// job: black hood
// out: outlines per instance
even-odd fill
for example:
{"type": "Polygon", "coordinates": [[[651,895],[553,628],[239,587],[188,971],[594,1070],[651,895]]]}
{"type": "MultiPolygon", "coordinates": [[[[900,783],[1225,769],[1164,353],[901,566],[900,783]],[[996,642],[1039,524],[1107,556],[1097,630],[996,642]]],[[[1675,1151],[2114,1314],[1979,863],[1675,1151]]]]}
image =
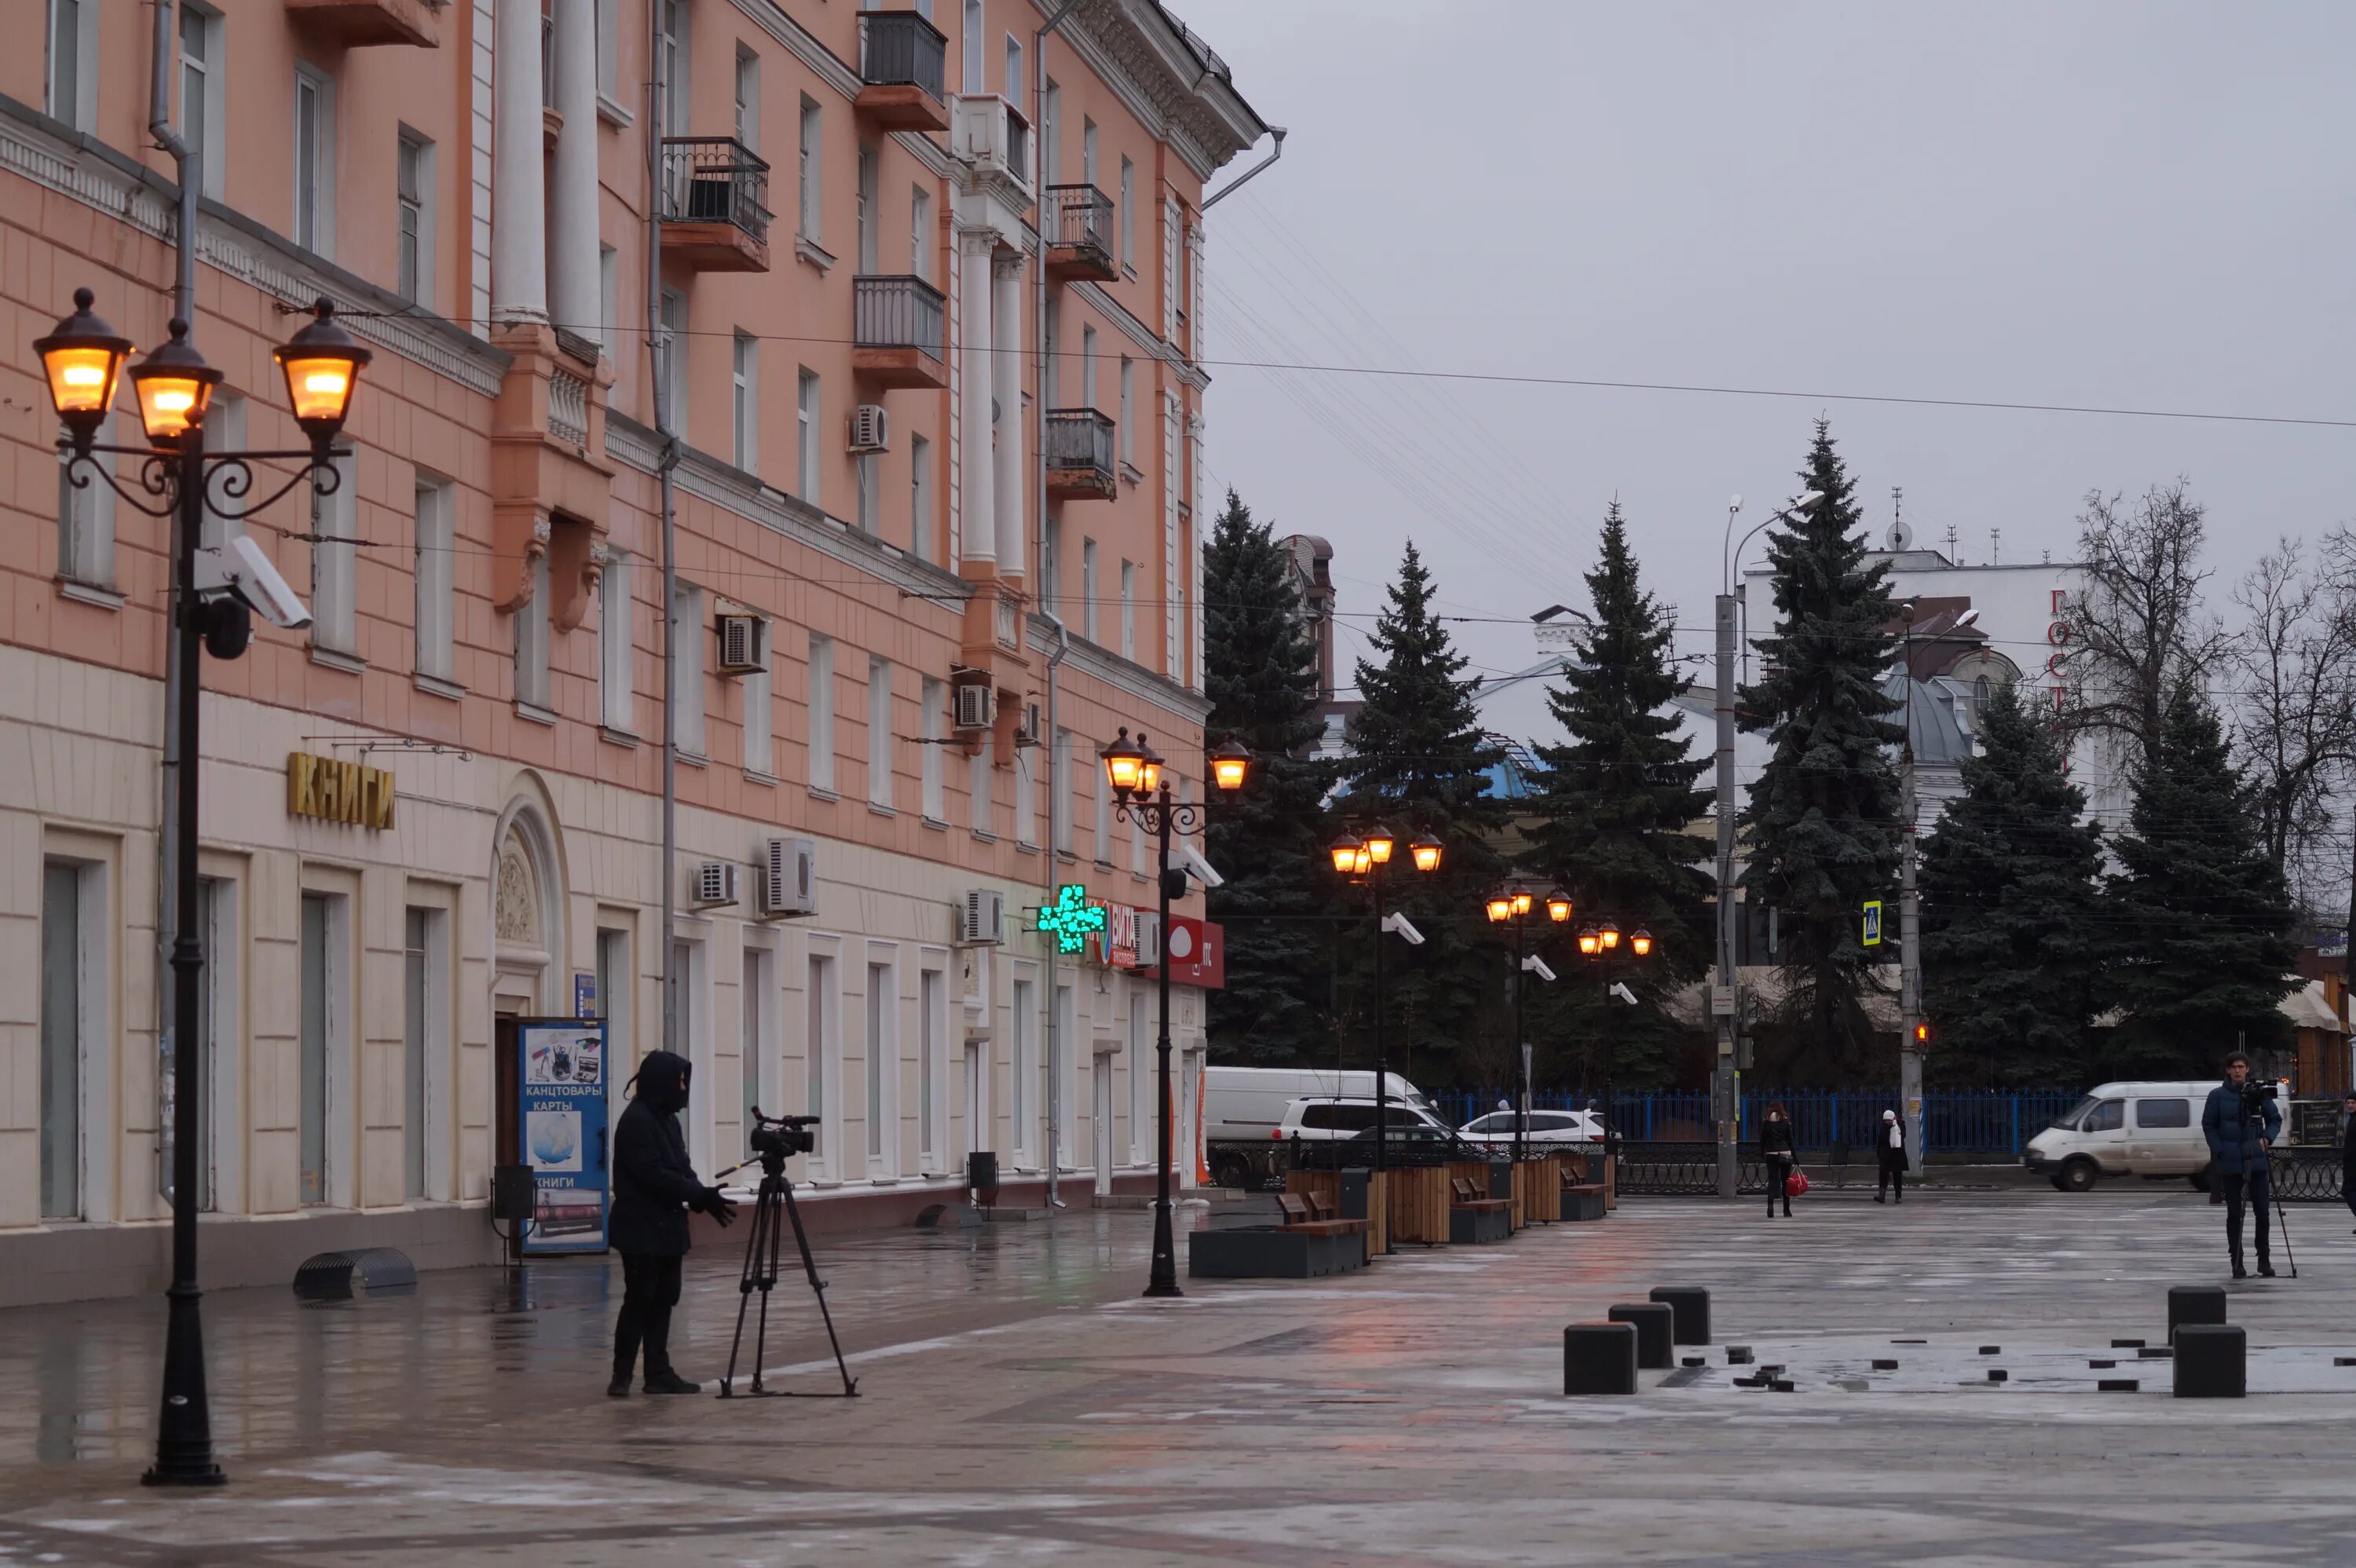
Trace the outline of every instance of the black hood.
{"type": "Polygon", "coordinates": [[[636,1078],[636,1096],[658,1113],[671,1114],[683,1109],[687,1104],[691,1065],[684,1057],[659,1049],[648,1054],[640,1063],[636,1078]]]}

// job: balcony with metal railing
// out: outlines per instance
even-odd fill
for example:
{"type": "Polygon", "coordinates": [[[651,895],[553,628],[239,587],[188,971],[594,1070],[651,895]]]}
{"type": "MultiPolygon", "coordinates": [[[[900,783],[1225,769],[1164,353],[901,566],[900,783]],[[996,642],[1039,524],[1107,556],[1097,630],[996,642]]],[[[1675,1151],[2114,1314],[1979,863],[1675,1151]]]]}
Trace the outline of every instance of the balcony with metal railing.
{"type": "Polygon", "coordinates": [[[1119,278],[1119,262],[1114,249],[1115,204],[1106,193],[1090,184],[1060,184],[1045,188],[1042,207],[1042,231],[1045,244],[1045,264],[1050,277],[1112,282],[1119,278]]]}
{"type": "Polygon", "coordinates": [[[771,215],[766,203],[769,165],[733,137],[664,137],[659,211],[663,253],[699,270],[724,272],[766,272],[769,267],[768,229],[771,215]]]}
{"type": "Polygon", "coordinates": [[[945,90],[946,37],[915,10],[863,12],[860,16],[860,74],[862,84],[854,101],[854,112],[875,129],[944,132],[950,126],[945,90]]]}
{"type": "Polygon", "coordinates": [[[1094,409],[1051,410],[1046,413],[1044,429],[1048,496],[1052,499],[1117,499],[1116,421],[1094,409]]]}
{"type": "Polygon", "coordinates": [[[868,384],[882,389],[914,387],[942,389],[948,385],[945,295],[926,280],[910,275],[862,275],[854,278],[852,367],[855,374],[868,384]]]}

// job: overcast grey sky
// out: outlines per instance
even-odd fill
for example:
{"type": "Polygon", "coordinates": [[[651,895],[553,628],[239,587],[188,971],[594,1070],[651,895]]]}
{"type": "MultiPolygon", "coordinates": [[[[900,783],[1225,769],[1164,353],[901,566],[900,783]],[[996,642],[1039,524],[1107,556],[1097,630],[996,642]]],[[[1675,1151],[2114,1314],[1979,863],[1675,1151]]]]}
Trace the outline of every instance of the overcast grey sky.
{"type": "MultiPolygon", "coordinates": [[[[1901,484],[1907,519],[1932,543],[1954,525],[1966,560],[1983,560],[1997,527],[2005,560],[2068,553],[2083,495],[2186,474],[2210,508],[2216,597],[2278,533],[2313,534],[2356,515],[2356,431],[1267,371],[1217,361],[1248,360],[2355,419],[2350,67],[2356,64],[2356,7],[2343,4],[1589,4],[1578,0],[1173,0],[1266,119],[1291,129],[1282,162],[1210,214],[1208,467],[1280,528],[1333,539],[1344,612],[1372,612],[1408,534],[1424,549],[1451,612],[1514,618],[1580,595],[1605,503],[1622,498],[1651,584],[1706,629],[1730,493],[1750,499],[1746,526],[1789,489],[1815,414],[1827,412],[1878,534],[1901,484]]],[[[1524,626],[1465,625],[1462,643],[1481,667],[1517,669],[1534,658],[1524,626]]],[[[1541,709],[1501,701],[1502,728],[1526,734],[1541,709]]]]}

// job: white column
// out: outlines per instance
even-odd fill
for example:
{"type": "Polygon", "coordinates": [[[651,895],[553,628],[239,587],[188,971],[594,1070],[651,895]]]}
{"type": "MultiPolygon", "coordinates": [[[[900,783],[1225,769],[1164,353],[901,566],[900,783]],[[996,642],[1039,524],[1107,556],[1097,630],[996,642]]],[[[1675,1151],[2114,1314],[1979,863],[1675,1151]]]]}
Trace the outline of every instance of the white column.
{"type": "Polygon", "coordinates": [[[492,315],[495,324],[547,321],[545,214],[540,58],[541,7],[538,0],[498,0],[496,32],[492,251],[492,315]]]}
{"type": "Polygon", "coordinates": [[[584,337],[594,339],[603,325],[599,262],[595,0],[554,0],[554,106],[563,121],[555,155],[550,233],[553,249],[549,260],[548,295],[552,320],[584,337]]]}
{"type": "Polygon", "coordinates": [[[994,382],[1000,395],[994,466],[996,555],[1000,575],[1026,574],[1024,421],[1022,404],[1022,260],[1017,256],[1001,259],[992,269],[994,303],[992,325],[995,347],[994,382]]]}
{"type": "Polygon", "coordinates": [[[959,234],[960,260],[958,312],[959,369],[959,522],[964,560],[977,563],[995,561],[993,423],[994,379],[991,321],[993,239],[986,232],[959,234]]]}

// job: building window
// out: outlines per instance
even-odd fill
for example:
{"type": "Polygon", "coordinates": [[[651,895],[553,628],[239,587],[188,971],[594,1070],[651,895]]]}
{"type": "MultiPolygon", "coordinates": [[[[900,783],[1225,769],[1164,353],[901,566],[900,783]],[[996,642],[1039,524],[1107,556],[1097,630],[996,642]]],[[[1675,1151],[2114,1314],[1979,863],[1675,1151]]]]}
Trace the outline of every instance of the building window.
{"type": "Polygon", "coordinates": [[[404,1170],[404,1197],[412,1201],[427,1198],[434,1173],[428,1135],[432,1125],[430,1089],[441,1078],[431,1067],[447,1049],[446,912],[440,909],[412,906],[406,909],[404,931],[404,1027],[402,1069],[404,1170]]]}
{"type": "Polygon", "coordinates": [[[1123,156],[1120,161],[1119,200],[1119,261],[1125,269],[1131,264],[1134,253],[1134,165],[1129,157],[1123,156]]]}
{"type": "Polygon", "coordinates": [[[1039,841],[1036,828],[1035,745],[1017,744],[1012,760],[1011,781],[1013,793],[1013,831],[1017,844],[1036,848],[1039,841]]]}
{"type": "Polygon", "coordinates": [[[1062,520],[1060,515],[1046,517],[1043,522],[1040,548],[1040,596],[1043,608],[1060,613],[1061,589],[1060,576],[1061,560],[1062,520]]]}
{"type": "Polygon", "coordinates": [[[892,965],[871,963],[867,966],[865,1055],[867,1149],[872,1174],[890,1174],[896,1162],[894,1115],[896,1040],[894,1016],[896,987],[892,965]]]}
{"type": "Polygon", "coordinates": [[[1059,729],[1055,734],[1050,784],[1050,820],[1053,848],[1061,853],[1069,854],[1074,850],[1075,836],[1073,788],[1074,738],[1069,731],[1059,729]]]}
{"type": "Polygon", "coordinates": [[[595,14],[597,85],[600,96],[611,101],[616,98],[619,89],[620,0],[596,0],[595,14]]]}
{"type": "Polygon", "coordinates": [[[1120,564],[1119,592],[1119,652],[1124,658],[1135,660],[1135,564],[1124,559],[1120,564]]]}
{"type": "MultiPolygon", "coordinates": [[[[221,76],[226,57],[223,42],[224,19],[214,10],[183,0],[179,13],[181,107],[177,128],[187,146],[200,196],[219,199],[222,193],[222,174],[225,165],[225,94],[221,76]]],[[[74,0],[87,21],[97,11],[97,0],[74,0]]]]}
{"type": "Polygon", "coordinates": [[[779,1103],[770,1090],[767,1068],[772,955],[766,948],[747,944],[742,949],[739,1058],[741,1086],[739,1139],[748,1156],[756,1154],[748,1142],[755,1111],[766,1098],[773,1106],[779,1103]]]}
{"type": "Polygon", "coordinates": [[[1098,409],[1098,333],[1092,325],[1083,324],[1081,357],[1081,391],[1080,407],[1092,410],[1098,409]]]}
{"type": "Polygon", "coordinates": [[[633,1068],[638,1059],[633,1046],[634,970],[632,933],[626,929],[600,927],[595,933],[595,964],[598,1006],[607,1026],[607,1062],[613,1071],[633,1068]]]}
{"type": "Polygon", "coordinates": [[[1131,1162],[1142,1164],[1152,1157],[1148,1094],[1152,1071],[1147,1060],[1152,1043],[1143,986],[1130,986],[1130,1002],[1127,1047],[1125,1054],[1128,1075],[1131,1162]]]}
{"type": "Polygon", "coordinates": [[[1098,127],[1093,119],[1083,115],[1083,182],[1091,187],[1098,186],[1098,127]]]}
{"type": "Polygon", "coordinates": [[[1034,1130],[1031,1124],[1034,1101],[1032,1080],[1036,1071],[1033,1050],[1033,1030],[1036,1023],[1035,984],[1027,978],[1018,977],[1012,981],[1010,1023],[1011,1105],[1016,1165],[1029,1167],[1034,1130]]]}
{"type": "Polygon", "coordinates": [[[873,452],[858,453],[853,461],[856,487],[855,505],[855,524],[860,530],[872,536],[878,532],[878,491],[880,485],[880,454],[873,452]]]}
{"type": "Polygon", "coordinates": [[[1108,780],[1103,767],[1091,767],[1089,773],[1094,781],[1093,789],[1094,821],[1093,829],[1093,859],[1100,865],[1109,865],[1111,823],[1110,796],[1108,780]]]}
{"type": "Polygon", "coordinates": [[[531,568],[532,592],[530,601],[515,609],[515,699],[519,705],[545,712],[552,708],[549,681],[551,567],[546,552],[534,557],[531,568]]]}
{"type": "Polygon", "coordinates": [[[293,239],[296,245],[332,259],[334,222],[334,88],[329,79],[309,68],[298,66],[294,83],[293,239]]]}
{"type": "MultiPolygon", "coordinates": [[[[59,577],[64,581],[112,593],[115,586],[115,493],[103,478],[85,474],[86,484],[77,486],[72,461],[61,456],[59,468],[59,577]]],[[[111,413],[100,425],[96,439],[101,444],[113,442],[116,420],[111,413]]],[[[114,459],[97,453],[92,461],[111,464],[114,459]]]]}
{"type": "Polygon", "coordinates": [[[932,200],[930,193],[921,187],[914,187],[911,193],[910,271],[912,275],[928,281],[932,226],[930,213],[932,200]]]}
{"type": "Polygon", "coordinates": [[[932,453],[930,443],[922,435],[912,435],[910,441],[911,550],[920,560],[933,560],[932,453]]]}
{"type": "Polygon", "coordinates": [[[811,632],[809,645],[807,708],[809,730],[809,740],[808,779],[810,789],[830,792],[835,789],[834,679],[835,645],[831,638],[811,632]]]}
{"type": "MultiPolygon", "coordinates": [[[[78,130],[89,130],[91,117],[88,90],[96,59],[95,24],[99,0],[48,0],[45,109],[52,117],[78,130]]],[[[188,14],[183,12],[183,29],[185,33],[188,14]]]]}
{"type": "Polygon", "coordinates": [[[657,44],[658,54],[656,77],[661,87],[660,121],[669,134],[681,133],[687,123],[689,52],[686,47],[688,0],[656,0],[660,7],[660,27],[657,44]]]}
{"type": "Polygon", "coordinates": [[[798,236],[816,244],[821,238],[820,209],[821,206],[820,166],[822,155],[822,123],[820,105],[806,95],[800,98],[798,151],[798,236]]]}
{"type": "Polygon", "coordinates": [[[960,41],[962,59],[962,91],[969,95],[979,95],[984,91],[982,56],[984,20],[983,0],[965,0],[964,23],[960,41]]]}
{"type": "Polygon", "coordinates": [[[455,549],[454,513],[455,493],[450,482],[421,474],[416,476],[413,492],[414,673],[445,682],[454,675],[455,580],[455,549]]]}
{"type": "Polygon", "coordinates": [[[813,507],[821,507],[819,479],[819,423],[820,412],[820,385],[819,374],[804,367],[798,372],[798,462],[797,496],[813,507]]]}
{"type": "Polygon", "coordinates": [[[341,1172],[330,1167],[337,1149],[330,1136],[330,1106],[344,1092],[337,1072],[348,1024],[346,1000],[347,965],[340,948],[345,939],[344,899],[307,891],[300,898],[298,942],[299,987],[297,1109],[300,1203],[310,1207],[333,1202],[341,1172]]]}
{"type": "Polygon", "coordinates": [[[77,1219],[84,1217],[85,1072],[91,1047],[102,1037],[94,1014],[105,997],[103,950],[103,869],[98,866],[52,859],[44,863],[41,892],[39,1029],[39,1215],[46,1219],[77,1219]]]}
{"type": "Polygon", "coordinates": [[[879,271],[878,155],[873,145],[863,143],[859,145],[856,173],[856,268],[860,274],[872,275],[879,271]]]}
{"type": "Polygon", "coordinates": [[[665,286],[659,295],[659,388],[664,406],[659,415],[659,423],[666,421],[671,433],[680,432],[685,428],[689,318],[687,300],[681,292],[665,286]]]}
{"type": "Polygon", "coordinates": [[[1023,52],[1022,43],[1011,33],[1005,36],[1005,67],[1002,95],[1011,106],[1019,112],[1023,108],[1023,52]]]}
{"type": "Polygon", "coordinates": [[[432,197],[434,167],[434,143],[421,135],[403,127],[397,137],[396,197],[396,293],[404,299],[431,307],[433,301],[432,197]]]}
{"type": "Polygon", "coordinates": [[[748,474],[757,474],[758,432],[757,428],[757,338],[740,330],[734,336],[732,368],[732,448],[734,465],[748,474]]]}
{"type": "Polygon", "coordinates": [[[1051,78],[1044,86],[1041,106],[1041,185],[1049,187],[1060,183],[1060,88],[1051,78]]]}
{"type": "Polygon", "coordinates": [[[759,667],[738,677],[743,703],[742,738],[743,764],[746,772],[768,780],[776,776],[774,751],[770,626],[764,624],[758,641],[760,658],[759,667]]]}
{"type": "Polygon", "coordinates": [[[334,460],[341,480],[331,492],[323,493],[315,486],[311,495],[311,609],[313,615],[311,645],[350,657],[359,657],[356,596],[357,544],[356,468],[350,453],[343,453],[334,460]]]}
{"type": "Polygon", "coordinates": [[[1117,435],[1119,462],[1133,464],[1132,411],[1134,393],[1134,362],[1125,355],[1119,361],[1117,435]]]}
{"type": "Polygon", "coordinates": [[[947,1024],[947,990],[945,972],[932,967],[920,970],[919,1022],[919,1166],[928,1173],[934,1166],[942,1140],[936,1125],[941,1099],[942,1044],[947,1024]]]}
{"type": "Polygon", "coordinates": [[[616,359],[618,342],[618,252],[614,246],[601,244],[599,262],[600,303],[600,345],[605,358],[610,363],[616,359]]]}
{"type": "Polygon", "coordinates": [[[634,561],[627,554],[609,549],[599,585],[599,637],[602,724],[608,730],[624,734],[632,733],[635,719],[634,561]]]}
{"type": "Polygon", "coordinates": [[[871,805],[888,809],[894,805],[894,748],[892,730],[893,665],[886,659],[871,656],[868,691],[868,798],[871,805]]]}
{"type": "Polygon", "coordinates": [[[840,1141],[839,1117],[835,1098],[841,1072],[840,1004],[835,957],[813,952],[809,955],[806,985],[807,1010],[805,1040],[809,1115],[819,1118],[809,1163],[812,1175],[827,1174],[840,1141]]]}
{"type": "Polygon", "coordinates": [[[979,747],[969,758],[969,783],[970,827],[977,834],[989,835],[994,832],[994,734],[985,731],[979,747]]]}
{"type": "Polygon", "coordinates": [[[740,44],[735,56],[734,123],[735,139],[749,152],[757,153],[759,143],[760,61],[757,53],[740,44]]]}
{"type": "Polygon", "coordinates": [[[680,752],[699,758],[705,756],[704,719],[704,683],[707,638],[703,623],[703,594],[699,586],[679,583],[670,606],[671,688],[669,696],[673,707],[673,735],[680,752]]]}
{"type": "Polygon", "coordinates": [[[1062,368],[1060,350],[1060,301],[1051,293],[1042,312],[1044,359],[1042,376],[1047,405],[1051,409],[1065,407],[1060,389],[1062,368]]]}
{"type": "Polygon", "coordinates": [[[921,814],[926,820],[937,823],[946,821],[944,771],[945,731],[947,694],[944,681],[926,676],[920,681],[920,722],[921,814]]]}
{"type": "Polygon", "coordinates": [[[1092,539],[1084,538],[1082,558],[1082,636],[1091,643],[1098,642],[1098,583],[1097,542],[1092,539]]]}

